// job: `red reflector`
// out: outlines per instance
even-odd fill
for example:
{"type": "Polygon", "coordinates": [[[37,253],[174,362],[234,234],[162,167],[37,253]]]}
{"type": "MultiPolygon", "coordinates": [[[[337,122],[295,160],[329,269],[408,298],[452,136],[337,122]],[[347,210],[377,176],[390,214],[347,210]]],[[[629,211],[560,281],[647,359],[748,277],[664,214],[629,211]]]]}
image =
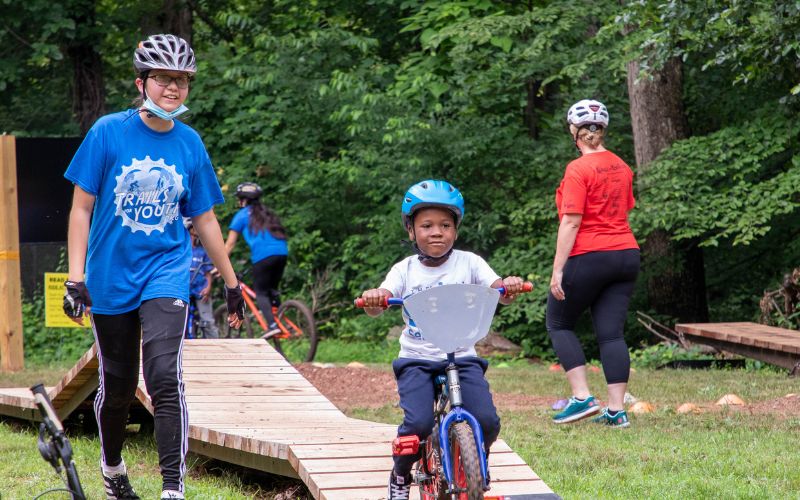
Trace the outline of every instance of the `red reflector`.
{"type": "Polygon", "coordinates": [[[394,456],[409,455],[417,454],[419,447],[419,437],[415,435],[410,436],[401,436],[394,439],[392,443],[392,453],[394,456]]]}

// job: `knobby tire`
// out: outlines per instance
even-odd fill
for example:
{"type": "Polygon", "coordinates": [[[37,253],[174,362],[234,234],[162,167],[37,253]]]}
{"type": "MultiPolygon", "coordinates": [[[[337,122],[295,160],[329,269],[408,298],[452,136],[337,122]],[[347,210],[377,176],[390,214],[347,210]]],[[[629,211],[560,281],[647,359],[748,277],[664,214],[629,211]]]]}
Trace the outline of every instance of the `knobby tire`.
{"type": "Polygon", "coordinates": [[[242,324],[238,331],[229,326],[227,318],[228,318],[227,306],[224,304],[219,306],[218,306],[214,312],[214,318],[219,330],[219,338],[253,338],[254,329],[253,327],[254,319],[249,311],[246,310],[242,324]]]}
{"type": "Polygon", "coordinates": [[[319,340],[316,325],[313,315],[309,307],[303,302],[296,300],[287,300],[281,304],[278,310],[277,316],[281,324],[290,331],[290,337],[282,339],[274,337],[271,340],[276,350],[288,359],[287,354],[282,347],[286,347],[286,351],[295,351],[296,354],[300,354],[301,361],[310,362],[314,360],[319,340]],[[300,351],[290,348],[287,344],[292,343],[296,343],[308,341],[308,349],[300,351]],[[293,328],[290,322],[295,324],[297,329],[293,328]]]}
{"type": "Polygon", "coordinates": [[[453,464],[453,472],[456,485],[466,491],[458,495],[458,500],[482,500],[484,496],[483,484],[477,447],[472,429],[466,422],[457,422],[450,427],[450,452],[453,464]]]}

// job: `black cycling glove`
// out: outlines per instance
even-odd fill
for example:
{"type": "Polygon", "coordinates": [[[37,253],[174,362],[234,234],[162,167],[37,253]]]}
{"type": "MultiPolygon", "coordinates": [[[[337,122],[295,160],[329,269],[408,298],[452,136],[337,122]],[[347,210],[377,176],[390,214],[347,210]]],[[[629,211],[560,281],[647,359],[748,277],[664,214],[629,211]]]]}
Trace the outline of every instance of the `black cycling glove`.
{"type": "Polygon", "coordinates": [[[225,286],[225,295],[228,314],[231,314],[235,313],[240,320],[244,320],[245,304],[240,285],[237,284],[235,287],[231,288],[225,286]]]}
{"type": "Polygon", "coordinates": [[[80,318],[85,314],[86,308],[92,306],[92,302],[84,282],[65,281],[64,285],[66,288],[63,301],[63,308],[66,315],[72,318],[80,318]]]}

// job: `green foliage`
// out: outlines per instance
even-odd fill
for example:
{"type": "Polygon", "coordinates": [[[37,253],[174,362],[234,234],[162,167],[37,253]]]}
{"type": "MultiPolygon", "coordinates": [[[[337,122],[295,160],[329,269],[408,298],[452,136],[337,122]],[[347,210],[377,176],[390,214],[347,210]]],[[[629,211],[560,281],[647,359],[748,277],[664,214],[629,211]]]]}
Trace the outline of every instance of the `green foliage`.
{"type": "MultiPolygon", "coordinates": [[[[482,0],[259,2],[250,0],[196,1],[193,42],[200,68],[188,100],[190,124],[203,136],[225,191],[245,180],[256,180],[266,189],[265,201],[281,215],[290,237],[290,261],[283,283],[284,295],[314,302],[322,336],[353,340],[380,339],[400,319],[389,313],[376,321],[351,308],[352,298],[379,284],[391,265],[409,253],[399,215],[400,198],[409,185],[427,177],[445,178],[459,187],[466,197],[467,213],[456,247],[482,254],[500,275],[518,274],[535,281],[535,292],[502,309],[493,325],[535,357],[553,356],[544,326],[545,297],[557,230],[553,197],[565,164],[576,156],[563,118],[570,104],[583,97],[601,98],[612,112],[607,146],[632,164],[633,144],[626,89],[627,61],[643,58],[641,78],[671,56],[684,60],[684,100],[693,138],[674,144],[642,175],[637,207],[632,214],[635,233],[640,237],[653,228],[666,228],[676,239],[704,244],[712,318],[731,320],[752,319],[762,289],[778,278],[775,270],[794,267],[800,255],[795,224],[798,178],[796,104],[789,96],[797,82],[797,7],[789,2],[636,2],[555,0],[524,2],[482,0]]],[[[35,0],[11,9],[0,32],[0,98],[8,105],[0,109],[0,129],[25,134],[58,135],[77,131],[69,116],[72,62],[65,56],[68,44],[101,31],[99,50],[103,59],[108,109],[120,109],[134,97],[130,52],[145,31],[155,33],[160,2],[95,2],[95,26],[74,22],[77,0],[55,5],[35,0]]],[[[592,357],[593,335],[587,320],[578,329],[592,357]]],[[[626,330],[632,346],[649,336],[639,327],[626,330]]],[[[232,201],[217,209],[224,226],[236,209],[232,201]]],[[[637,290],[632,308],[649,309],[643,290],[637,290]]],[[[233,253],[235,262],[248,256],[241,246],[233,253]]]]}
{"type": "Polygon", "coordinates": [[[23,302],[22,306],[23,324],[23,338],[26,363],[38,365],[61,361],[75,361],[90,348],[94,340],[90,328],[45,328],[45,311],[44,300],[42,296],[36,296],[32,302],[23,302]]]}
{"type": "Polygon", "coordinates": [[[737,126],[728,127],[707,136],[691,138],[673,143],[650,167],[641,184],[639,209],[634,212],[633,220],[642,235],[656,229],[666,229],[677,239],[698,240],[702,246],[718,246],[723,239],[731,239],[734,245],[748,244],[770,231],[773,219],[791,213],[800,206],[800,163],[797,138],[800,127],[793,118],[787,117],[770,107],[753,119],[737,126]]]}
{"type": "Polygon", "coordinates": [[[712,359],[707,355],[702,353],[698,346],[693,346],[689,349],[685,349],[675,344],[663,343],[659,343],[654,345],[640,349],[631,351],[631,365],[637,368],[649,368],[654,369],[663,366],[672,361],[683,360],[712,359]]]}

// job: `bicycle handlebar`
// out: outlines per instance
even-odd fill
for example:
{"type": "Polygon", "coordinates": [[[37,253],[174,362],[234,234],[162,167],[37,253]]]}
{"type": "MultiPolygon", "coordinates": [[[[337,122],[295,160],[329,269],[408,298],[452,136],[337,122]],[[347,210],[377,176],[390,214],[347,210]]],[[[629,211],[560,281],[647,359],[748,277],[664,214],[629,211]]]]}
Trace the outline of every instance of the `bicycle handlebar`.
{"type": "MultiPolygon", "coordinates": [[[[384,297],[384,303],[381,307],[385,309],[391,306],[396,305],[403,305],[403,299],[394,297],[384,297]]],[[[521,293],[530,293],[533,289],[533,284],[530,282],[523,282],[523,289],[521,293]]],[[[358,308],[365,308],[365,303],[363,298],[359,297],[354,300],[354,306],[358,308]]],[[[502,296],[506,296],[506,291],[504,287],[495,288],[502,296]]]]}

